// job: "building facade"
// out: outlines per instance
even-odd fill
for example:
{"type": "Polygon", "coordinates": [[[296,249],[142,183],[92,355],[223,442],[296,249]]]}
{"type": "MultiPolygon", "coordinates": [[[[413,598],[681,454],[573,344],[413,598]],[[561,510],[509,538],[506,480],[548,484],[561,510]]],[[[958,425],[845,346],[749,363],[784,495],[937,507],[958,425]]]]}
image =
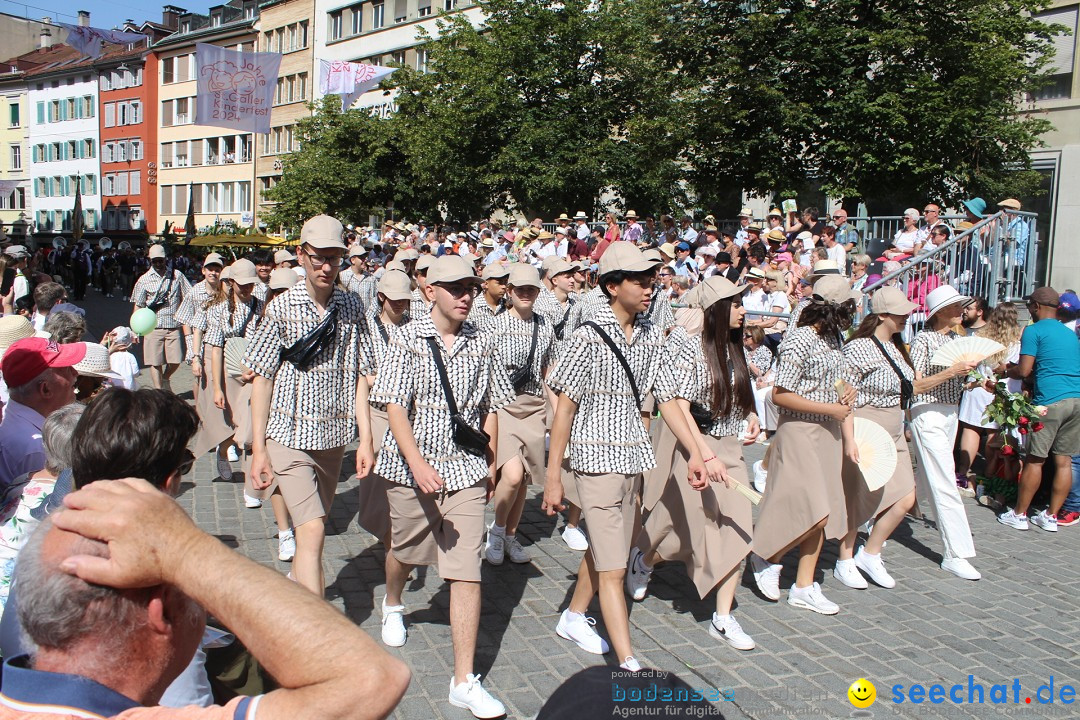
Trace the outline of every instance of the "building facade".
{"type": "Polygon", "coordinates": [[[27,142],[29,119],[25,79],[20,72],[8,73],[8,77],[0,76],[0,181],[4,181],[4,189],[0,193],[0,223],[8,234],[17,222],[29,223],[31,214],[30,167],[27,142]],[[10,183],[15,183],[15,187],[10,187],[10,183]]]}

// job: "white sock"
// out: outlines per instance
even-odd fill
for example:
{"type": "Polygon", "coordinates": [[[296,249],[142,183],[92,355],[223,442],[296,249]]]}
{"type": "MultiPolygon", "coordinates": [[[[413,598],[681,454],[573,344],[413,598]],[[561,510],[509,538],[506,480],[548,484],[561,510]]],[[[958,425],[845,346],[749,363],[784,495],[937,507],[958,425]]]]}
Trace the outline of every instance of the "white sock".
{"type": "Polygon", "coordinates": [[[505,526],[501,526],[497,524],[493,524],[491,530],[492,534],[503,536],[506,536],[505,530],[505,526]]]}
{"type": "Polygon", "coordinates": [[[872,558],[878,558],[880,555],[880,553],[875,554],[869,552],[865,550],[865,547],[862,548],[862,553],[866,556],[872,558]]]}

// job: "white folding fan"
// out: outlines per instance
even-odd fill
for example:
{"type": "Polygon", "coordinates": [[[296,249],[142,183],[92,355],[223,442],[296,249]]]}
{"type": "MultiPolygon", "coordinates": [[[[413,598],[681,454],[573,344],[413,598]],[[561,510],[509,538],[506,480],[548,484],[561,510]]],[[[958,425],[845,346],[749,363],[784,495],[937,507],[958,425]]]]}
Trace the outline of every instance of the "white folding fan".
{"type": "Polygon", "coordinates": [[[247,370],[243,364],[243,357],[246,351],[247,341],[245,338],[237,337],[228,339],[223,350],[225,369],[229,376],[234,377],[239,377],[247,370]]]}
{"type": "Polygon", "coordinates": [[[897,453],[894,440],[882,426],[872,421],[857,417],[854,421],[854,438],[859,454],[859,469],[869,489],[874,492],[884,486],[895,472],[897,461],[897,453]]]}
{"type": "Polygon", "coordinates": [[[733,479],[732,480],[732,488],[738,492],[751,502],[755,506],[759,504],[762,498],[762,494],[751,488],[733,479]]]}
{"type": "Polygon", "coordinates": [[[935,351],[931,359],[931,364],[935,366],[950,367],[957,363],[980,363],[988,357],[1004,350],[1004,346],[999,343],[988,338],[976,336],[957,338],[943,345],[935,351]]]}

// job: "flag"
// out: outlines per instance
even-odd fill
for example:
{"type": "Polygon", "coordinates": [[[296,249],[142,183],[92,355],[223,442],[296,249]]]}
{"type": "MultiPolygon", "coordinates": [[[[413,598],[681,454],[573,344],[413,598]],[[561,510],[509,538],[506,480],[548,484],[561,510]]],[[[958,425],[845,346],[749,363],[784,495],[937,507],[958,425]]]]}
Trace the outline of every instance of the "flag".
{"type": "Polygon", "coordinates": [[[102,53],[102,42],[124,45],[139,43],[149,38],[145,34],[114,30],[110,30],[58,23],[59,26],[67,30],[66,44],[84,55],[97,59],[102,53]]]}
{"type": "Polygon", "coordinates": [[[84,231],[83,214],[81,194],[81,175],[77,175],[75,201],[72,216],[71,228],[73,239],[77,241],[81,239],[84,231]]]}
{"type": "Polygon", "coordinates": [[[265,134],[270,133],[270,115],[282,54],[233,51],[212,44],[196,43],[198,77],[195,124],[227,128],[265,134]]]}
{"type": "Polygon", "coordinates": [[[378,86],[382,79],[393,73],[398,68],[392,68],[362,63],[320,60],[320,69],[319,88],[322,95],[335,94],[341,95],[342,111],[347,110],[365,92],[378,86]]]}
{"type": "Polygon", "coordinates": [[[189,182],[189,204],[186,217],[185,226],[185,245],[190,243],[197,233],[197,229],[195,221],[193,197],[193,184],[189,182]]]}

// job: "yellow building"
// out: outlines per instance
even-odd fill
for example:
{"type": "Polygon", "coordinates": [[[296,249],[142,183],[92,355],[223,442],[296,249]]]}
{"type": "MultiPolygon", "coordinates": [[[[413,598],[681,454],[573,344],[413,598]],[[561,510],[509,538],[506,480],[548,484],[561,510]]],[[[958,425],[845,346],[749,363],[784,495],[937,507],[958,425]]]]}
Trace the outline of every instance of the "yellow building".
{"type": "Polygon", "coordinates": [[[27,135],[29,122],[27,99],[27,88],[22,72],[8,73],[0,82],[0,181],[4,181],[4,192],[0,192],[0,222],[7,233],[11,233],[13,224],[20,220],[28,221],[33,217],[29,205],[31,200],[27,135]],[[19,183],[15,188],[8,189],[8,181],[14,181],[19,183]]]}
{"type": "Polygon", "coordinates": [[[208,15],[183,12],[179,15],[178,31],[155,44],[153,48],[158,56],[158,220],[157,227],[162,228],[167,221],[183,229],[190,201],[194,206],[196,226],[201,229],[228,221],[244,227],[254,225],[255,151],[253,134],[195,124],[195,100],[197,93],[195,43],[208,43],[242,51],[254,51],[257,37],[258,8],[256,0],[230,0],[228,4],[210,7],[208,15]]]}

